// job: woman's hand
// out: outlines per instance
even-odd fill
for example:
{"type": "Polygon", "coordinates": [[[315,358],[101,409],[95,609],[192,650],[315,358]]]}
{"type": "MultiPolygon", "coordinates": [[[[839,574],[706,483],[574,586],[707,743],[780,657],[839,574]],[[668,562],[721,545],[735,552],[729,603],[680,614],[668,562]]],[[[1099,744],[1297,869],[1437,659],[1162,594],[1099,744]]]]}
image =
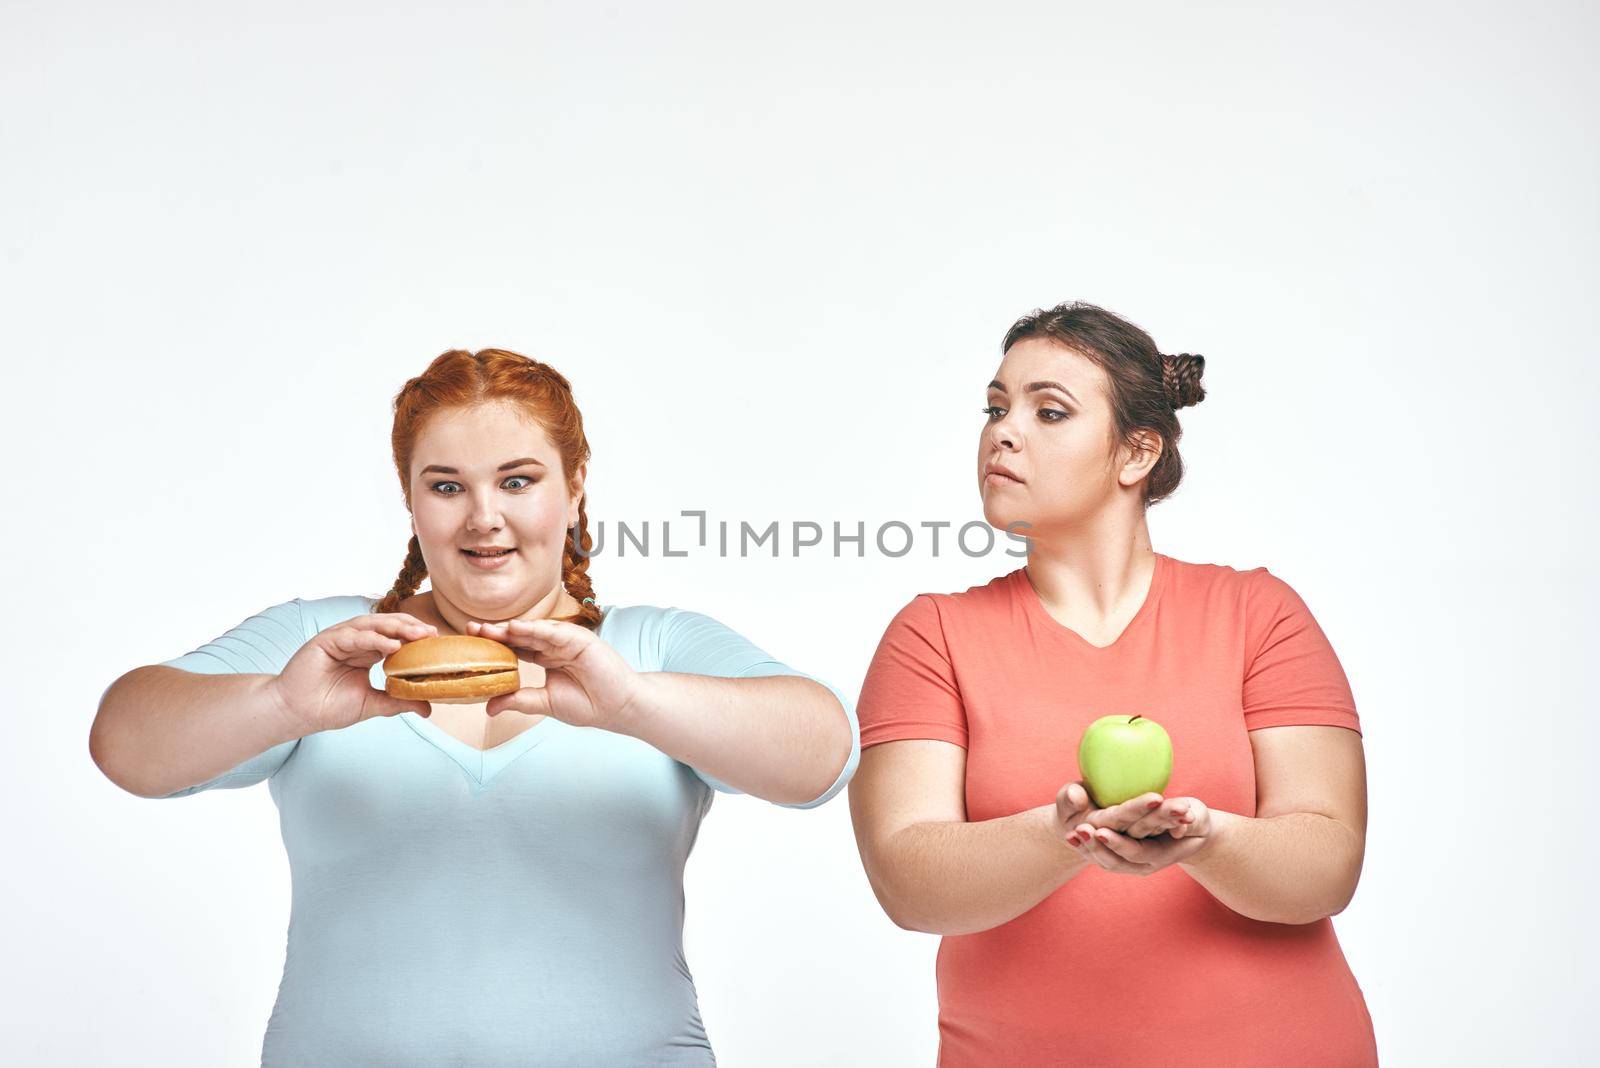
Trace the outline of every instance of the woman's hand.
{"type": "Polygon", "coordinates": [[[370,685],[370,667],[408,642],[437,634],[436,628],[402,612],[361,615],[325,630],[308,640],[291,658],[280,673],[268,685],[289,724],[299,732],[297,736],[346,727],[369,718],[415,711],[426,718],[432,710],[428,702],[398,699],[370,685]]]}
{"type": "Polygon", "coordinates": [[[640,690],[640,674],[617,652],[590,629],[568,622],[552,620],[512,620],[501,623],[467,622],[468,633],[496,640],[511,647],[520,658],[545,668],[546,679],[543,687],[525,687],[513,693],[490,698],[485,709],[490,716],[509,710],[552,717],[577,726],[609,727],[621,721],[640,690]]]}
{"type": "Polygon", "coordinates": [[[1196,797],[1181,797],[1162,800],[1123,828],[1086,818],[1073,825],[1068,841],[1083,855],[1106,870],[1125,874],[1146,875],[1191,857],[1206,845],[1212,832],[1210,809],[1196,797]]]}
{"type": "Polygon", "coordinates": [[[1150,792],[1109,808],[1095,808],[1086,788],[1079,782],[1065,784],[1058,792],[1056,799],[1056,814],[1063,836],[1073,845],[1072,838],[1080,826],[1085,824],[1126,832],[1140,823],[1151,825],[1149,818],[1163,804],[1160,793],[1150,792]]]}
{"type": "Polygon", "coordinates": [[[1207,837],[1211,832],[1212,822],[1209,808],[1197,798],[1191,797],[1166,798],[1163,803],[1125,830],[1127,837],[1140,838],[1154,837],[1165,833],[1176,839],[1188,837],[1207,837]]]}

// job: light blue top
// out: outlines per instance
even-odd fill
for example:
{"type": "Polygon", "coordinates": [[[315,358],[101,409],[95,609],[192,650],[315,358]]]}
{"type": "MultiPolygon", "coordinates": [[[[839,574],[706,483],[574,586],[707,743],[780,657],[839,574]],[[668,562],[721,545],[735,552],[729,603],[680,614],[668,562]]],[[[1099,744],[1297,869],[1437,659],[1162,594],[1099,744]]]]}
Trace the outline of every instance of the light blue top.
{"type": "MultiPolygon", "coordinates": [[[[292,904],[283,977],[263,1042],[262,1065],[573,1066],[714,1065],[682,946],[684,866],[715,788],[736,793],[635,738],[547,718],[486,753],[467,745],[413,712],[283,742],[208,782],[167,796],[269,782],[292,872],[292,904]]],[[[799,674],[706,615],[673,608],[628,606],[605,609],[599,634],[636,669],[734,677],[799,674]]],[[[276,604],[167,666],[200,673],[279,673],[296,650],[319,631],[372,610],[369,597],[341,596],[276,604]]],[[[860,757],[854,705],[830,685],[847,712],[854,741],[844,771],[822,796],[796,807],[818,806],[845,786],[860,757]]],[[[373,686],[383,687],[381,663],[371,669],[373,686]]]]}

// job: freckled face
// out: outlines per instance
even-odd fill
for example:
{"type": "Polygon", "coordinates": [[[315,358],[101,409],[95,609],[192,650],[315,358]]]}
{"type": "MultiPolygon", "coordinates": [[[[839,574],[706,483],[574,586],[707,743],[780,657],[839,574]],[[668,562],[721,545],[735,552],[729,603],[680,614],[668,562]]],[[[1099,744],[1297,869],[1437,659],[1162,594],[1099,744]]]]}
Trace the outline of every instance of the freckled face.
{"type": "Polygon", "coordinates": [[[523,614],[559,587],[568,528],[576,523],[584,471],[578,471],[576,488],[568,488],[559,454],[540,425],[514,406],[491,403],[434,414],[421,429],[413,454],[410,487],[413,522],[434,591],[470,618],[501,619],[523,614]],[[474,557],[467,550],[511,549],[499,558],[474,557]]]}
{"type": "Polygon", "coordinates": [[[979,436],[978,474],[986,521],[1000,530],[1017,523],[1017,532],[1037,537],[1077,527],[1113,500],[1118,488],[1112,444],[1113,419],[1103,371],[1093,361],[1048,339],[1032,338],[1015,343],[1006,354],[987,391],[987,422],[979,436]]]}

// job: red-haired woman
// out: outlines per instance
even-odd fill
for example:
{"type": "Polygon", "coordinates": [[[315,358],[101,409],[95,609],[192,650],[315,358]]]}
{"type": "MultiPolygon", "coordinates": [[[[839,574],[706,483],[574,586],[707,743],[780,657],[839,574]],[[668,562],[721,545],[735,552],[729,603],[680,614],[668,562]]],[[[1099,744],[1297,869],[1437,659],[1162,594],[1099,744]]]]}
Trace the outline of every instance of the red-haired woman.
{"type": "Polygon", "coordinates": [[[139,796],[170,797],[270,780],[292,869],[293,900],[284,973],[263,1045],[263,1065],[710,1065],[714,1063],[682,945],[684,864],[716,787],[799,808],[821,804],[847,781],[859,753],[850,704],[707,616],[674,608],[599,605],[592,589],[584,485],[590,451],[567,379],[548,366],[505,350],[445,352],[396,396],[392,451],[414,532],[400,577],[386,596],[296,599],[267,609],[190,654],[125,674],[105,693],[90,737],[93,757],[110,779],[139,796]],[[481,705],[430,705],[386,696],[380,660],[409,639],[451,633],[489,636],[513,647],[523,661],[524,688],[481,705]]]}
{"type": "Polygon", "coordinates": [[[898,926],[943,935],[937,964],[941,1066],[1350,1066],[1376,1063],[1371,1019],[1329,922],[1352,898],[1362,866],[1366,817],[1364,758],[1353,696],[1331,646],[1295,590],[1268,571],[1184,562],[1153,551],[1145,509],[1174,491],[1181,475],[1176,410],[1202,400],[1201,356],[1162,356],[1147,333],[1105,310],[1080,302],[1024,316],[1004,338],[1000,368],[988,386],[976,471],[987,522],[1030,536],[1027,566],[959,594],[918,596],[896,615],[878,647],[858,702],[864,756],[849,792],[859,848],[875,894],[898,926]],[[1100,809],[1079,781],[1079,738],[1096,718],[1143,715],[1166,728],[1176,757],[1167,796],[1152,792],[1100,809]]]}

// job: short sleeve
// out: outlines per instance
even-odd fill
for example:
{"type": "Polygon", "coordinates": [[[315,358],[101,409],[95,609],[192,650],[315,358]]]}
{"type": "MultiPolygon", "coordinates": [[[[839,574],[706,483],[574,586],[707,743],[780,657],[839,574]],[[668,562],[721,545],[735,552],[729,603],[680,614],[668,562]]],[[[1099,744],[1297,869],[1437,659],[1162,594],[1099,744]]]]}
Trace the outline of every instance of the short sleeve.
{"type": "Polygon", "coordinates": [[[965,748],[968,743],[966,713],[952,664],[937,601],[925,593],[910,601],[890,622],[869,666],[858,705],[863,747],[896,740],[927,739],[950,742],[965,748]]]}
{"type": "MultiPolygon", "coordinates": [[[[807,809],[821,805],[840,791],[852,776],[859,760],[860,736],[853,705],[843,692],[826,682],[796,670],[775,659],[732,629],[707,615],[675,608],[665,609],[658,635],[659,647],[658,660],[662,671],[723,677],[757,677],[787,675],[811,679],[827,688],[839,702],[849,723],[852,742],[850,755],[833,784],[821,795],[807,802],[780,804],[784,807],[807,809]]],[[[694,768],[700,778],[715,790],[730,793],[742,792],[694,768]]]]}
{"type": "MultiPolygon", "coordinates": [[[[266,609],[248,618],[215,639],[184,655],[164,662],[160,665],[200,674],[278,674],[305,641],[303,614],[300,601],[296,599],[266,609]]],[[[241,788],[263,781],[280,770],[298,744],[299,738],[272,747],[208,781],[162,796],[166,798],[187,796],[204,790],[241,788]]]]}
{"type": "Polygon", "coordinates": [[[1248,657],[1243,682],[1243,714],[1247,730],[1294,725],[1324,725],[1345,727],[1361,733],[1351,687],[1333,648],[1300,596],[1286,583],[1263,568],[1252,572],[1246,595],[1246,648],[1248,657]]]}

